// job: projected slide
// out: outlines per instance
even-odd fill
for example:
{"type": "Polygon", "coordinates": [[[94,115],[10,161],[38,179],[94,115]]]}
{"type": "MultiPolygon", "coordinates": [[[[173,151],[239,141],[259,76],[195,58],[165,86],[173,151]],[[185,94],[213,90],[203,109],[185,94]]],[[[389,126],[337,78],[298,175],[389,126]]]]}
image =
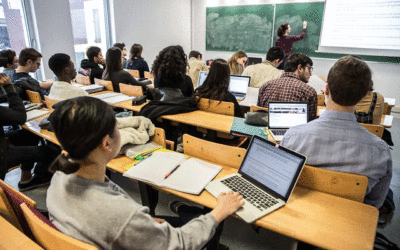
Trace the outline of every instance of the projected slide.
{"type": "Polygon", "coordinates": [[[400,0],[327,0],[325,4],[325,8],[322,32],[320,43],[320,47],[337,47],[369,49],[388,50],[400,50],[400,0]]]}

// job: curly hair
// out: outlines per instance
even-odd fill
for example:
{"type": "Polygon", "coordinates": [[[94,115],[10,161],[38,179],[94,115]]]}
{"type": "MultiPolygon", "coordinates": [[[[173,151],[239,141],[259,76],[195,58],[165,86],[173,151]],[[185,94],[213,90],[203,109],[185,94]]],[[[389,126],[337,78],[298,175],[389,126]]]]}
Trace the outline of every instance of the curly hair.
{"type": "Polygon", "coordinates": [[[290,24],[287,23],[282,24],[278,29],[277,32],[278,37],[282,37],[284,36],[287,29],[288,29],[288,25],[290,24]]]}
{"type": "Polygon", "coordinates": [[[155,77],[161,84],[162,82],[163,87],[174,87],[178,82],[182,82],[185,78],[187,65],[187,57],[182,48],[179,44],[174,46],[170,46],[163,49],[157,56],[153,64],[152,71],[155,77]]]}

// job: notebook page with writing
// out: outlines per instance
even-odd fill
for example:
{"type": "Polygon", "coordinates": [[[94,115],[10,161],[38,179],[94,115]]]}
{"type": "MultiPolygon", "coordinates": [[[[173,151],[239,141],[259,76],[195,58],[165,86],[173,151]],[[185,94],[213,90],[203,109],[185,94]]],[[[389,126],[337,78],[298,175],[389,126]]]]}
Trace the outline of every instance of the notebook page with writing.
{"type": "Polygon", "coordinates": [[[207,184],[214,179],[215,176],[222,170],[221,166],[216,165],[194,158],[190,158],[183,163],[179,168],[160,184],[164,187],[179,191],[197,195],[200,194],[207,184]]]}

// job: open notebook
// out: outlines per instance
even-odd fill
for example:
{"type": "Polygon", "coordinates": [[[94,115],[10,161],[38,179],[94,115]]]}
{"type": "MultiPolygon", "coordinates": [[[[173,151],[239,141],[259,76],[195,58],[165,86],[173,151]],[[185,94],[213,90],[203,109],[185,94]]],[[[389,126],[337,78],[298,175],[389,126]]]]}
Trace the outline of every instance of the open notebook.
{"type": "Polygon", "coordinates": [[[151,156],[146,158],[123,174],[124,176],[145,182],[153,184],[158,186],[196,195],[200,194],[208,183],[222,170],[221,166],[216,165],[194,158],[186,159],[186,157],[182,154],[171,152],[154,152],[151,156]],[[164,177],[178,166],[181,165],[167,178],[164,177]]]}

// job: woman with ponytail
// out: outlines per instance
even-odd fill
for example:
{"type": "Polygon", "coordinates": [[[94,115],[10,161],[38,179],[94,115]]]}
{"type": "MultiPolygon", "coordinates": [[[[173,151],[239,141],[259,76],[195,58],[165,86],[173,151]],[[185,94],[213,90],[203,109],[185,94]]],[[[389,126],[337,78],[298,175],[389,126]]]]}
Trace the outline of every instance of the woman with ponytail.
{"type": "Polygon", "coordinates": [[[90,97],[81,97],[67,100],[55,109],[52,124],[55,134],[63,149],[62,153],[51,166],[51,170],[55,172],[47,194],[47,206],[49,211],[50,219],[60,231],[72,237],[94,245],[101,249],[200,249],[208,243],[207,249],[219,249],[218,239],[222,231],[220,222],[243,206],[242,197],[235,193],[222,193],[218,198],[216,208],[209,213],[201,215],[200,209],[176,201],[171,207],[174,212],[185,217],[176,217],[152,218],[149,214],[149,209],[140,205],[131,199],[127,193],[105,176],[106,164],[119,153],[121,140],[112,108],[101,100],[90,97]],[[175,227],[167,222],[173,223],[175,227]]]}

